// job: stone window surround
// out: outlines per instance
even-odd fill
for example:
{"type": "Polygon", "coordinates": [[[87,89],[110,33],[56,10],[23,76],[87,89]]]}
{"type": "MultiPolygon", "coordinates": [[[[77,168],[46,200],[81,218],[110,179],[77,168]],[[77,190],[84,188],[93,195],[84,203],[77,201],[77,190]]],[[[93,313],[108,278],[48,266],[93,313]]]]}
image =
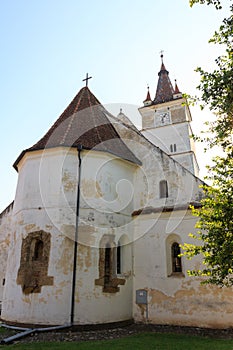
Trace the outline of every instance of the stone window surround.
{"type": "Polygon", "coordinates": [[[115,236],[113,235],[104,235],[100,241],[99,256],[99,278],[95,280],[95,285],[102,286],[102,291],[105,293],[115,293],[120,291],[119,285],[124,285],[126,281],[125,278],[119,278],[117,275],[117,247],[115,241],[114,242],[115,236]],[[110,261],[106,264],[105,258],[109,257],[110,261]],[[106,253],[106,249],[110,249],[107,255],[106,253]],[[106,273],[106,268],[108,269],[107,274],[106,273]]]}

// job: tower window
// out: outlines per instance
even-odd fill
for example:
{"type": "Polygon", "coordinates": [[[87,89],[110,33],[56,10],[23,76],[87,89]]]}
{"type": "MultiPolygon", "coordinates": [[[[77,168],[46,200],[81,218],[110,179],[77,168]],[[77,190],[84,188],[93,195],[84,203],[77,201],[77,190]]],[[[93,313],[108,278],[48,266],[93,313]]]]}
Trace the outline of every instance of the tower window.
{"type": "Polygon", "coordinates": [[[181,252],[180,251],[180,247],[178,243],[176,242],[174,243],[173,243],[171,247],[172,261],[172,272],[182,272],[182,270],[181,257],[179,256],[181,252]]]}
{"type": "Polygon", "coordinates": [[[162,180],[161,182],[160,180],[159,186],[160,194],[160,198],[167,198],[168,196],[168,185],[166,180],[162,180]]]}
{"type": "Polygon", "coordinates": [[[170,147],[170,152],[176,152],[177,150],[176,144],[171,144],[170,147]]]}

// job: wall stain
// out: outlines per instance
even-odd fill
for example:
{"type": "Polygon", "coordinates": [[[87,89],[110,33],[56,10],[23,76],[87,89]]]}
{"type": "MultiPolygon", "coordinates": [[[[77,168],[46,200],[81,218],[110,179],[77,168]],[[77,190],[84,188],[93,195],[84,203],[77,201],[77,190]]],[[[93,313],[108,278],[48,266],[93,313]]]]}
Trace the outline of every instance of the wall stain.
{"type": "Polygon", "coordinates": [[[77,182],[76,179],[74,179],[72,175],[70,175],[68,171],[64,171],[63,175],[62,180],[63,187],[66,192],[71,191],[75,191],[77,186],[77,182]]]}
{"type": "Polygon", "coordinates": [[[73,241],[67,238],[66,237],[62,242],[61,246],[60,247],[60,258],[57,262],[56,267],[59,272],[65,275],[69,275],[73,268],[72,266],[73,258],[73,241]]]}
{"type": "Polygon", "coordinates": [[[183,283],[182,289],[177,291],[171,296],[166,294],[159,290],[154,289],[150,289],[149,292],[150,301],[149,303],[150,307],[154,306],[159,310],[165,310],[172,313],[174,315],[193,315],[203,311],[206,312],[222,312],[232,314],[233,312],[233,298],[232,291],[226,288],[223,294],[223,289],[216,286],[207,286],[199,285],[195,288],[187,288],[189,283],[183,283]]]}
{"type": "Polygon", "coordinates": [[[25,230],[28,234],[29,233],[33,231],[37,231],[35,230],[39,228],[34,224],[27,224],[29,225],[25,225],[25,230]]]}
{"type": "Polygon", "coordinates": [[[91,253],[91,248],[92,247],[80,244],[79,243],[78,250],[78,264],[79,268],[83,269],[86,268],[86,272],[92,266],[91,253]]]}

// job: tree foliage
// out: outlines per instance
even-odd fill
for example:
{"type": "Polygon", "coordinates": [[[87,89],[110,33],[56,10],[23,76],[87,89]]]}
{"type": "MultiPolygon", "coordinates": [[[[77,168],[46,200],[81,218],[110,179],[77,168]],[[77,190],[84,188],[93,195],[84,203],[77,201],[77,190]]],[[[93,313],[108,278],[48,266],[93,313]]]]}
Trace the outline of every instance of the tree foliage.
{"type": "MultiPolygon", "coordinates": [[[[224,55],[220,56],[216,59],[217,68],[212,72],[207,72],[199,67],[197,69],[201,76],[200,84],[198,87],[201,93],[201,108],[208,106],[216,115],[215,121],[211,122],[207,122],[209,136],[203,137],[210,147],[217,145],[223,150],[223,156],[213,158],[213,166],[207,168],[209,175],[207,178],[212,181],[211,186],[203,185],[204,197],[201,201],[202,209],[196,209],[192,208],[193,212],[199,219],[196,224],[197,234],[189,234],[195,239],[197,239],[199,244],[184,244],[183,249],[185,254],[189,259],[201,253],[203,260],[203,269],[190,271],[190,275],[207,276],[203,283],[211,283],[223,286],[224,285],[228,286],[233,285],[233,149],[232,145],[233,135],[233,15],[233,5],[230,5],[230,18],[225,18],[219,30],[215,32],[213,37],[209,42],[224,45],[225,50],[224,55]]],[[[217,9],[221,6],[220,1],[216,0],[191,0],[190,5],[201,3],[214,4],[217,9]]]]}
{"type": "Polygon", "coordinates": [[[198,240],[199,244],[189,244],[185,243],[182,248],[189,259],[196,255],[201,254],[203,258],[203,266],[202,270],[197,270],[189,271],[189,274],[195,276],[207,276],[203,283],[210,283],[222,286],[224,285],[228,286],[233,285],[233,200],[233,160],[232,162],[233,152],[231,152],[231,157],[216,157],[215,167],[211,171],[211,177],[213,181],[212,186],[203,185],[203,189],[205,196],[201,201],[202,207],[199,209],[192,208],[193,214],[199,218],[196,225],[197,233],[189,235],[194,239],[198,240]]]}
{"type": "Polygon", "coordinates": [[[209,4],[213,4],[216,8],[216,9],[220,9],[222,8],[221,3],[221,1],[219,0],[190,0],[189,2],[191,7],[195,4],[197,3],[211,5],[209,4]]]}

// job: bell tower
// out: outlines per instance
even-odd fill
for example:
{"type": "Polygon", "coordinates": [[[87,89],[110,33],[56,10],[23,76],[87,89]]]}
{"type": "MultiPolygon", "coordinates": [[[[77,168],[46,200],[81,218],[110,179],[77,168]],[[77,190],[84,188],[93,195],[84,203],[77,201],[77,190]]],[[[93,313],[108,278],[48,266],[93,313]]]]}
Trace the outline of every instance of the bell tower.
{"type": "Polygon", "coordinates": [[[188,104],[179,89],[176,80],[174,88],[173,87],[169,77],[169,73],[166,69],[163,60],[163,56],[161,53],[161,68],[158,74],[159,75],[156,92],[154,100],[151,99],[149,88],[148,89],[146,99],[144,102],[144,106],[139,109],[142,119],[142,134],[154,144],[160,148],[177,161],[184,167],[198,177],[199,169],[195,154],[195,148],[193,139],[190,137],[193,135],[190,123],[192,119],[188,104]]]}

